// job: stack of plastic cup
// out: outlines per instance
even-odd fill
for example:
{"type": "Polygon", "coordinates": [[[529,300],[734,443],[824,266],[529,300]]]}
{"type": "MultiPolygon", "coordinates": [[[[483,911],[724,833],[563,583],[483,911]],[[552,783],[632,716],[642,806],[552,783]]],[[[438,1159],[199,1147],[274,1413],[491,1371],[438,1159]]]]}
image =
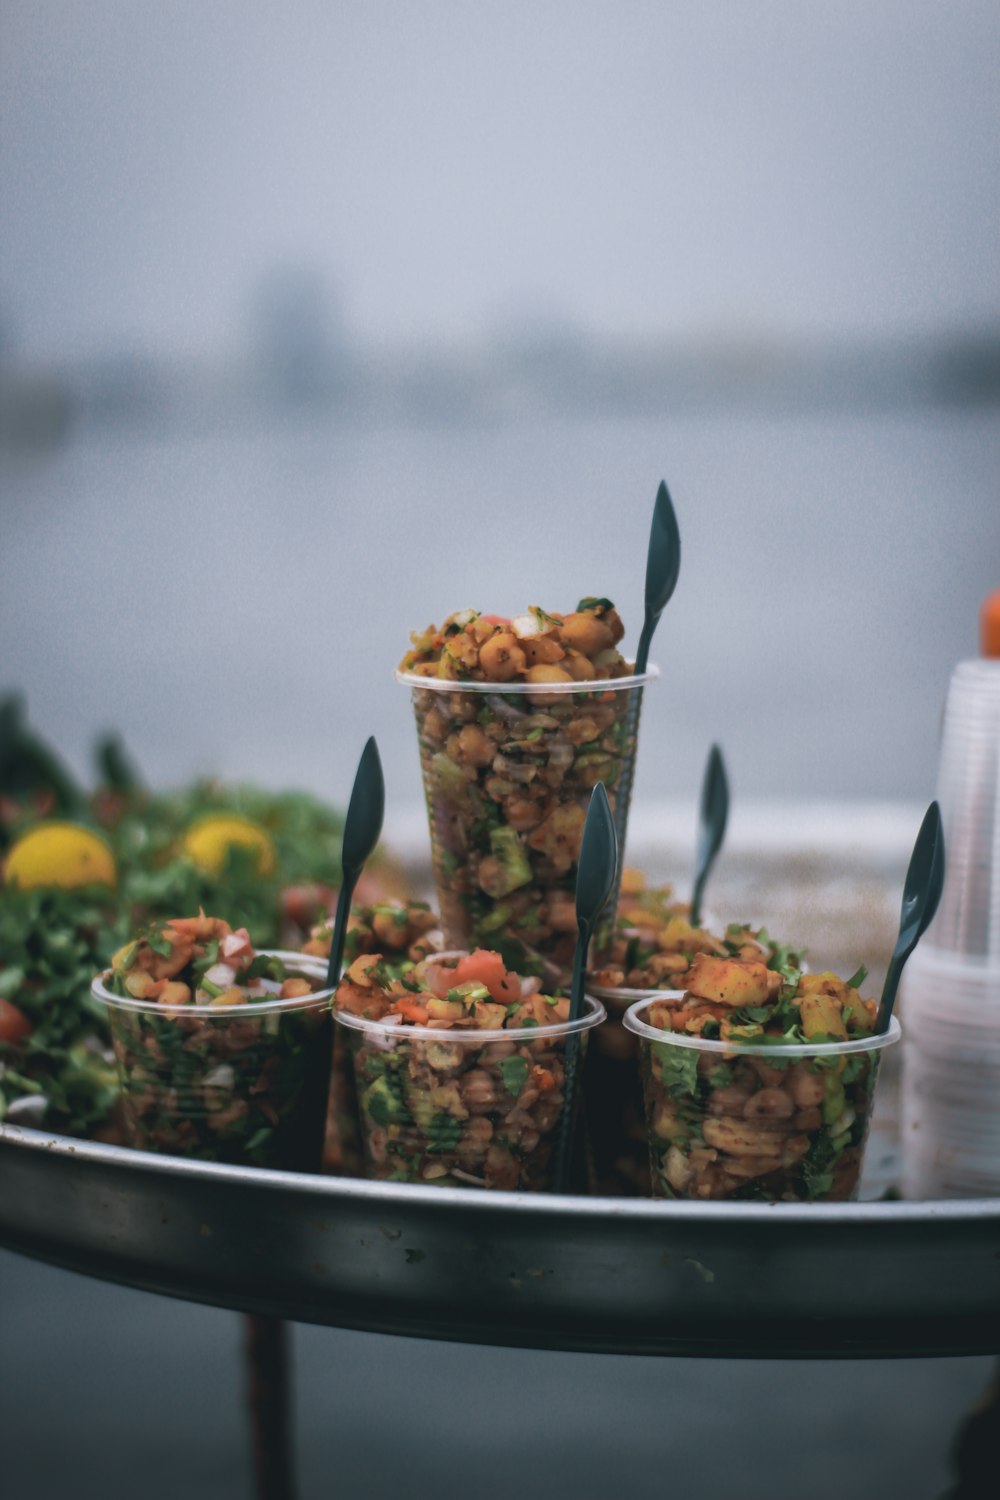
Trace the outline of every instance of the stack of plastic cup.
{"type": "Polygon", "coordinates": [[[904,1022],[903,1143],[903,1191],[909,1198],[1000,1196],[1000,592],[988,599],[983,611],[983,659],[960,663],[953,674],[946,706],[938,793],[946,842],[947,872],[938,914],[905,972],[901,1002],[904,1022]]]}

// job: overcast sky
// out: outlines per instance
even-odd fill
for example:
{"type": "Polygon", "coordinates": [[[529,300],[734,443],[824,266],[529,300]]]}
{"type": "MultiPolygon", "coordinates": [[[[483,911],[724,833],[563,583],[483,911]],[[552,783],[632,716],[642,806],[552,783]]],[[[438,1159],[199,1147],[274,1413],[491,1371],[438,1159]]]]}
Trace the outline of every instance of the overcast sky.
{"type": "Polygon", "coordinates": [[[60,358],[149,343],[180,352],[232,346],[257,280],[278,262],[317,266],[340,294],[348,329],[365,342],[474,339],[509,317],[569,318],[598,333],[880,333],[997,324],[1000,292],[1000,7],[992,0],[616,0],[517,0],[471,5],[458,0],[257,3],[253,0],[3,0],[0,9],[0,316],[23,353],[60,358]]]}

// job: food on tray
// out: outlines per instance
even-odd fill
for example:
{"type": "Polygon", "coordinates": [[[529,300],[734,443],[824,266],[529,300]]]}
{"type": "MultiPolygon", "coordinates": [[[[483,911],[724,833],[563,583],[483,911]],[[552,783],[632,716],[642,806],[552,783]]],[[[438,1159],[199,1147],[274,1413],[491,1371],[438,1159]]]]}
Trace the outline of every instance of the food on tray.
{"type": "Polygon", "coordinates": [[[587,1088],[584,1101],[590,1146],[591,1181],[599,1193],[650,1192],[649,1160],[637,1039],[621,1024],[637,990],[678,989],[685,985],[686,977],[698,955],[762,962],[786,981],[798,978],[802,952],[771,939],[765,930],[741,923],[730,924],[719,937],[706,927],[691,927],[688,906],[675,900],[671,886],[649,888],[641,871],[624,871],[617,923],[605,967],[592,971],[590,982],[608,1010],[608,1017],[595,1034],[588,1060],[587,1088]]]}
{"type": "Polygon", "coordinates": [[[411,680],[445,942],[466,948],[478,943],[498,946],[516,967],[565,976],[571,963],[576,931],[574,900],[576,866],[589,797],[598,780],[608,789],[620,840],[624,837],[632,779],[642,689],[616,646],[622,635],[621,621],[609,600],[586,598],[566,617],[535,608],[510,620],[466,610],[412,638],[415,644],[400,666],[411,680]]]}
{"type": "MultiPolygon", "coordinates": [[[[346,936],[344,958],[348,965],[363,954],[380,953],[387,973],[396,979],[439,946],[438,919],[425,902],[386,902],[352,907],[346,936]]],[[[363,1170],[363,1153],[353,1068],[342,1032],[335,1033],[329,1108],[324,1149],[324,1169],[335,1174],[360,1175],[363,1170]]],[[[328,959],[332,942],[332,927],[329,920],[316,925],[302,952],[324,959],[328,959]]]]}
{"type": "MultiPolygon", "coordinates": [[[[392,976],[425,957],[436,947],[441,947],[434,937],[440,921],[425,901],[405,900],[353,906],[349,920],[344,949],[344,960],[347,965],[362,954],[381,953],[392,976]]],[[[329,956],[332,942],[332,923],[328,920],[316,925],[302,951],[307,954],[325,958],[329,956]]]]}
{"type": "Polygon", "coordinates": [[[586,597],[569,615],[553,614],[532,605],[526,613],[510,619],[466,609],[447,617],[442,626],[411,633],[412,648],[404,657],[399,669],[416,675],[455,681],[474,681],[504,684],[517,680],[541,684],[590,681],[628,675],[632,669],[616,648],[625,631],[614,605],[607,599],[586,597]]]}
{"type": "Polygon", "coordinates": [[[90,1001],[90,985],[95,971],[106,965],[124,935],[117,914],[115,893],[108,887],[21,889],[17,886],[0,889],[0,1120],[76,1135],[106,1133],[113,1123],[118,1087],[106,1018],[90,1001]]]}
{"type": "Polygon", "coordinates": [[[783,975],[754,957],[724,957],[702,952],[692,959],[683,995],[639,1002],[625,1019],[642,1037],[642,1062],[654,1190],[660,1196],[804,1201],[849,1199],[856,1193],[883,1037],[872,1037],[877,1005],[859,994],[865,970],[845,982],[832,973],[783,975]]]}
{"type": "Polygon", "coordinates": [[[463,1184],[488,1188],[538,1190],[549,1186],[551,1159],[564,1105],[564,1053],[568,1035],[597,1023],[604,1011],[592,1001],[582,1022],[568,1024],[569,1000],[543,994],[539,979],[510,972],[498,952],[478,949],[470,954],[429,955],[400,977],[393,979],[380,955],[364,955],[353,962],[336,990],[337,1019],[346,1027],[352,1051],[370,1175],[381,1180],[463,1184]]]}
{"type": "Polygon", "coordinates": [[[200,915],[154,923],[117,952],[93,995],[107,1006],[121,1086],[126,1131],[132,1146],[204,1159],[307,1170],[319,1167],[329,1070],[330,1040],[330,994],[323,989],[322,965],[292,955],[256,951],[245,928],[234,930],[224,919],[200,915]]]}
{"type": "MultiPolygon", "coordinates": [[[[30,1020],[33,1030],[13,1040],[0,1033],[0,1117],[67,1133],[114,1138],[120,1127],[115,1107],[118,1091],[105,1008],[91,1003],[91,980],[135,928],[181,909],[217,911],[234,928],[247,927],[261,945],[297,947],[335,902],[340,869],[341,816],[311,795],[202,781],[175,792],[155,793],[145,789],[116,736],[106,736],[96,748],[97,787],[87,792],[66,772],[59,759],[27,725],[19,698],[0,699],[0,851],[6,851],[6,867],[0,874],[0,998],[30,1020]],[[250,828],[250,839],[228,836],[250,828]],[[184,848],[194,829],[194,851],[184,848]]],[[[399,891],[400,871],[379,851],[370,863],[358,892],[371,902],[399,891]]]]}
{"type": "Polygon", "coordinates": [[[627,870],[623,873],[615,932],[601,966],[590,973],[591,982],[600,989],[626,988],[635,990],[676,989],[685,987],[685,978],[697,954],[761,961],[773,970],[797,969],[802,963],[802,951],[772,940],[764,929],[741,923],[730,924],[720,936],[703,926],[692,928],[688,904],[675,901],[672,886],[648,887],[641,871],[627,870]]]}

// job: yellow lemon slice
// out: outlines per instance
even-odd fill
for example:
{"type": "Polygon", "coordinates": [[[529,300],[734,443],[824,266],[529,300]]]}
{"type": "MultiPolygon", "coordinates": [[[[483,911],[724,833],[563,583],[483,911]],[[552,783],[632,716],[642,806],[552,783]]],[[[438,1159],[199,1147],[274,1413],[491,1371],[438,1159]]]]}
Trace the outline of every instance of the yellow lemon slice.
{"type": "Polygon", "coordinates": [[[117,880],[117,869],[111,849],[105,840],[91,830],[72,823],[53,821],[37,825],[18,839],[6,859],[5,884],[22,888],[51,887],[74,888],[94,884],[114,886],[117,880]]]}
{"type": "Polygon", "coordinates": [[[267,832],[258,824],[238,814],[208,814],[190,825],[183,838],[183,849],[202,870],[212,874],[219,874],[224,866],[228,849],[233,846],[240,846],[256,853],[256,866],[258,874],[269,874],[275,867],[274,846],[267,832]]]}

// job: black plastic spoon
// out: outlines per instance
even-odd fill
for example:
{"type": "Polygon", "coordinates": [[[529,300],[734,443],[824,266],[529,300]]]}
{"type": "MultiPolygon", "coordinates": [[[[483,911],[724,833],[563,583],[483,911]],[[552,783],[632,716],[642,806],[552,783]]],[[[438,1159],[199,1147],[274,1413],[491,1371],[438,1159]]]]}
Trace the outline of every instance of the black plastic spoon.
{"type": "MultiPolygon", "coordinates": [[[[614,887],[618,861],[618,841],[613,818],[604,783],[598,782],[592,793],[582,838],[576,881],[576,910],[578,930],[570,993],[569,1020],[576,1021],[582,1013],[588,952],[594,929],[614,887]]],[[[580,1042],[579,1032],[573,1032],[567,1039],[564,1055],[564,1101],[554,1171],[554,1189],[559,1193],[567,1190],[580,1042]]]]}
{"type": "Polygon", "coordinates": [[[636,656],[635,673],[640,674],[646,670],[650,645],[662,612],[674,592],[680,571],[681,549],[679,529],[673,505],[665,482],[661,480],[655,502],[648,548],[645,587],[645,616],[636,656]]]}
{"type": "Polygon", "coordinates": [[[944,839],[939,804],[934,800],[927,810],[915,842],[904,884],[898,937],[888,968],[874,1030],[877,1035],[888,1029],[902,973],[906,962],[935,915],[943,886],[945,870],[944,839]]]}
{"type": "Polygon", "coordinates": [[[375,738],[369,737],[359,761],[345,821],[342,849],[342,878],[335,917],[327,975],[327,988],[333,988],[339,981],[347,926],[354,890],[365,863],[377,844],[383,823],[385,794],[383,771],[375,738]]]}
{"type": "Polygon", "coordinates": [[[729,810],[729,787],[721,748],[713,742],[708,756],[702,783],[696,858],[696,871],[692,890],[690,922],[694,928],[700,924],[702,903],[705,885],[713,864],[724,840],[729,810]]]}

